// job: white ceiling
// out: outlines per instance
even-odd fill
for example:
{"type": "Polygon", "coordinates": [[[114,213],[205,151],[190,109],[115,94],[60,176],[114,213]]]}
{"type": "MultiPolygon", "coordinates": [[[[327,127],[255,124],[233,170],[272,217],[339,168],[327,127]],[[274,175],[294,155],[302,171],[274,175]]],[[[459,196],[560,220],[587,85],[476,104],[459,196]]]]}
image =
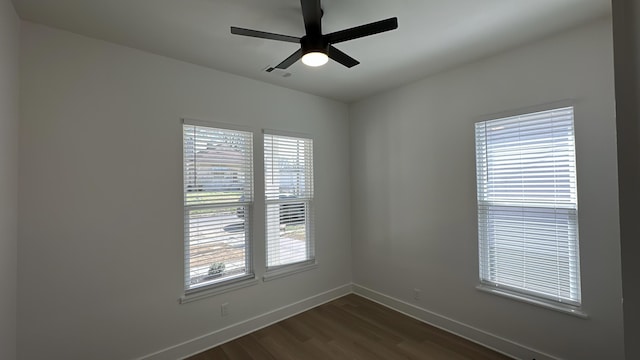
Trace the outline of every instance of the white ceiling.
{"type": "Polygon", "coordinates": [[[349,70],[334,62],[320,68],[309,68],[298,62],[286,70],[292,75],[284,78],[282,73],[265,73],[263,69],[277,64],[299,48],[295,44],[230,35],[230,25],[295,36],[305,35],[299,0],[13,0],[19,15],[24,19],[227,72],[346,102],[350,102],[501,51],[519,44],[537,39],[610,13],[610,0],[323,0],[323,32],[327,33],[395,16],[399,22],[398,30],[337,44],[337,48],[362,62],[349,70]]]}

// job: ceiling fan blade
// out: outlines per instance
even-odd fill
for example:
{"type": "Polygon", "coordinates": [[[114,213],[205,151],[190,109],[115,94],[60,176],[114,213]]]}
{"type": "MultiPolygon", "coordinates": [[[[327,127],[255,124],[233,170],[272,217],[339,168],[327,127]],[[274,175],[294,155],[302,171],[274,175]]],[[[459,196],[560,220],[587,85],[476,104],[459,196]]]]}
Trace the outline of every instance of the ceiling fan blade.
{"type": "Polygon", "coordinates": [[[360,62],[341,51],[334,47],[335,46],[330,45],[329,48],[328,52],[328,56],[332,59],[349,68],[359,64],[360,62]]]}
{"type": "Polygon", "coordinates": [[[322,33],[321,30],[321,24],[322,12],[320,0],[301,0],[301,4],[306,33],[307,35],[312,34],[318,35],[322,33]]]}
{"type": "Polygon", "coordinates": [[[397,29],[398,25],[397,17],[387,19],[375,22],[328,34],[324,36],[330,44],[333,44],[363,37],[391,30],[397,29]]]}
{"type": "Polygon", "coordinates": [[[283,69],[287,69],[289,67],[297,61],[302,57],[302,49],[299,49],[299,50],[295,52],[286,59],[276,66],[275,68],[283,69]]]}
{"type": "Polygon", "coordinates": [[[272,33],[254,30],[242,28],[235,27],[231,26],[231,33],[233,34],[246,36],[267,39],[287,42],[300,43],[300,38],[295,37],[291,36],[272,33]]]}

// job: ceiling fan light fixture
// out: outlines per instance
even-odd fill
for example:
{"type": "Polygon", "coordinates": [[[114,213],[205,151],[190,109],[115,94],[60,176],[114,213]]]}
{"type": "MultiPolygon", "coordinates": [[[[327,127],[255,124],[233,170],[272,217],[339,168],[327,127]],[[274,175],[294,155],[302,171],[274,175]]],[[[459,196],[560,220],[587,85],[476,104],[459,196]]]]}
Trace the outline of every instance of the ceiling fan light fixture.
{"type": "Polygon", "coordinates": [[[328,56],[326,53],[318,51],[311,51],[302,56],[302,62],[306,65],[312,67],[318,67],[324,65],[328,62],[328,56]]]}

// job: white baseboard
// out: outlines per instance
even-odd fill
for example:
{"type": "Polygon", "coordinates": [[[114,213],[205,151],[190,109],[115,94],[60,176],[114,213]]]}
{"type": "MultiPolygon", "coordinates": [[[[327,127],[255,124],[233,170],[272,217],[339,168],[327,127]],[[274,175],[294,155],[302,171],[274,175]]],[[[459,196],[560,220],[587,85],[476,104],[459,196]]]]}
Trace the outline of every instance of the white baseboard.
{"type": "Polygon", "coordinates": [[[416,319],[496,351],[516,359],[528,360],[532,359],[541,360],[561,360],[558,358],[488,332],[484,331],[439,314],[430,311],[406,302],[353,283],[353,293],[361,296],[416,319]]]}
{"type": "Polygon", "coordinates": [[[532,359],[541,360],[561,360],[556,357],[536,350],[491,333],[485,331],[392,297],[356,284],[346,284],[341,286],[243,321],[159,351],[142,357],[137,360],[168,360],[183,359],[250,333],[288,318],[348,294],[354,293],[394,310],[421,321],[516,359],[528,360],[532,359]]]}
{"type": "Polygon", "coordinates": [[[348,294],[352,293],[352,284],[346,284],[341,286],[268,312],[221,329],[139,358],[138,360],[168,360],[183,359],[224,343],[240,337],[318,306],[348,294]]]}

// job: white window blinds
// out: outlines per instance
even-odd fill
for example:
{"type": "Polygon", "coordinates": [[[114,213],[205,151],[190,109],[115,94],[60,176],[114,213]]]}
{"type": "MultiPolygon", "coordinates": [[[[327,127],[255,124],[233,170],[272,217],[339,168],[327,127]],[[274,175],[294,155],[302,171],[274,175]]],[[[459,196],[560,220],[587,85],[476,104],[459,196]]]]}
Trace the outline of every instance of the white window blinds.
{"type": "Polygon", "coordinates": [[[267,253],[267,271],[286,265],[312,261],[314,257],[311,204],[313,199],[313,148],[311,139],[279,135],[265,134],[264,139],[266,213],[267,253]]]}
{"type": "Polygon", "coordinates": [[[573,107],[562,108],[477,123],[475,127],[476,142],[479,239],[480,255],[480,276],[483,283],[535,297],[578,306],[581,301],[578,240],[576,173],[573,116],[573,107]]]}
{"type": "Polygon", "coordinates": [[[187,292],[209,285],[225,283],[252,275],[250,249],[249,223],[253,198],[253,134],[249,132],[192,125],[185,121],[183,128],[184,179],[185,285],[187,292]]]}

